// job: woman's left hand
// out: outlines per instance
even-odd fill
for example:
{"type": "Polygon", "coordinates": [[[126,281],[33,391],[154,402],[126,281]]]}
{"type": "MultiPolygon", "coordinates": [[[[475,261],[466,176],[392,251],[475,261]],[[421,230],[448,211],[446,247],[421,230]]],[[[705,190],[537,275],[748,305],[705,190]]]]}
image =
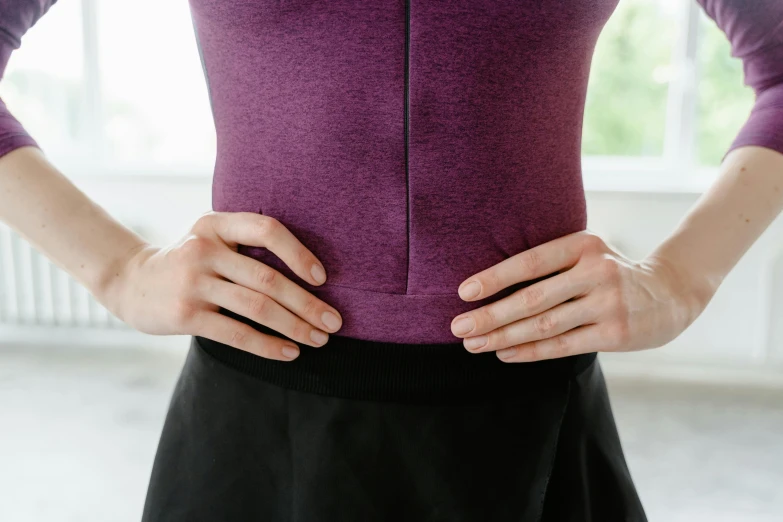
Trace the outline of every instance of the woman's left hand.
{"type": "Polygon", "coordinates": [[[501,360],[508,362],[526,362],[600,351],[634,351],[662,346],[678,336],[700,315],[716,290],[707,281],[659,257],[651,256],[640,262],[629,260],[611,249],[599,236],[585,230],[555,239],[513,256],[465,280],[457,290],[462,300],[469,301],[485,298],[513,284],[554,274],[495,302],[455,317],[451,326],[453,335],[464,338],[464,347],[472,353],[494,351],[501,360]]]}

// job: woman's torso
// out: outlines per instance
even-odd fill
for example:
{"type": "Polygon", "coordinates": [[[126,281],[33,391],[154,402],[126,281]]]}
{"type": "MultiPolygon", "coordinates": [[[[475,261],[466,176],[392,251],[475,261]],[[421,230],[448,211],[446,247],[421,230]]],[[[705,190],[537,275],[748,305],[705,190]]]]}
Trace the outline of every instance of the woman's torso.
{"type": "Polygon", "coordinates": [[[442,343],[459,341],[449,330],[454,316],[506,296],[525,282],[479,302],[462,302],[456,287],[469,276],[536,245],[586,228],[586,212],[580,165],[580,143],[584,102],[593,47],[617,0],[498,2],[444,0],[241,2],[234,0],[189,0],[209,90],[218,139],[213,188],[213,210],[259,212],[280,220],[324,263],[329,280],[318,288],[300,279],[269,250],[242,245],[239,251],[275,268],[342,312],[342,336],[392,342],[442,343]]]}

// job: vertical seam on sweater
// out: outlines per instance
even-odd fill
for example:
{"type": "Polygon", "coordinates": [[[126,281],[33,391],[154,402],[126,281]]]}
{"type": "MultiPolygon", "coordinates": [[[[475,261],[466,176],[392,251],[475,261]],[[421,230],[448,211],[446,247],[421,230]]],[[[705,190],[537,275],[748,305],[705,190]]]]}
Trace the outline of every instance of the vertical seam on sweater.
{"type": "Polygon", "coordinates": [[[408,294],[410,271],[411,244],[410,237],[410,211],[411,209],[409,191],[409,90],[410,76],[409,72],[410,66],[409,54],[410,50],[410,0],[405,0],[405,22],[404,61],[404,120],[403,124],[404,138],[404,158],[406,205],[406,236],[407,240],[406,259],[406,277],[405,294],[408,294]]]}

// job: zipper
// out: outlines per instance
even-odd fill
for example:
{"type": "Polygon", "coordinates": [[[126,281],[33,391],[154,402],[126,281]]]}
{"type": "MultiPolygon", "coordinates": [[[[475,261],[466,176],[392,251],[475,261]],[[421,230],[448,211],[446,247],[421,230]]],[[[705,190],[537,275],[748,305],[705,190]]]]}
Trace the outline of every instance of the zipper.
{"type": "Polygon", "coordinates": [[[404,109],[403,113],[404,141],[405,179],[406,195],[406,226],[407,248],[406,284],[405,292],[407,295],[408,289],[408,283],[410,272],[410,204],[409,195],[409,123],[409,62],[410,40],[410,0],[405,0],[405,30],[404,53],[404,109]]]}

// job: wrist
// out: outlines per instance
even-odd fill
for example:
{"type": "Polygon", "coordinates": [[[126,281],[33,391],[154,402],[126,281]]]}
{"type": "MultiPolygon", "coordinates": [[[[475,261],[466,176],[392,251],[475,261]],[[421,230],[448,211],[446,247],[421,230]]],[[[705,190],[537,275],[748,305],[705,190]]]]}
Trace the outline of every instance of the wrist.
{"type": "Polygon", "coordinates": [[[660,252],[655,252],[646,257],[644,263],[663,274],[670,282],[676,299],[682,306],[687,318],[688,326],[696,319],[706,307],[716,292],[724,277],[713,276],[706,272],[660,252]]]}
{"type": "Polygon", "coordinates": [[[92,292],[103,305],[118,318],[123,319],[122,306],[124,299],[125,291],[129,286],[136,267],[147,257],[158,249],[144,241],[135,244],[122,255],[118,257],[111,263],[105,267],[92,292]]]}

